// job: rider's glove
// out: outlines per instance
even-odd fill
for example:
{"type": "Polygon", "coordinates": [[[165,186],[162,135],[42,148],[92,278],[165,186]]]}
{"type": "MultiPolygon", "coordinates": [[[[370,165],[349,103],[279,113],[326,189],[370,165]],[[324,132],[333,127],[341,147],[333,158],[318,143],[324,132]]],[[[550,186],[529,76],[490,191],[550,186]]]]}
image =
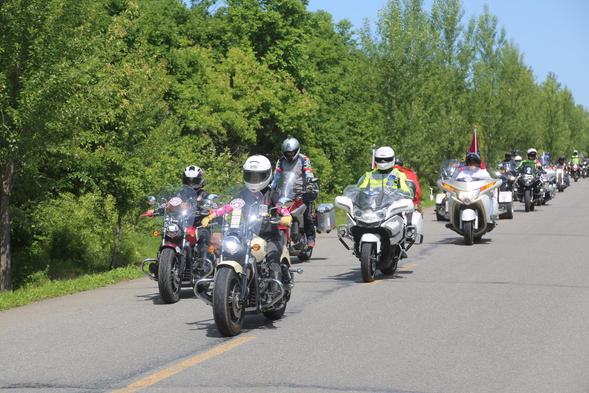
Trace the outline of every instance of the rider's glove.
{"type": "Polygon", "coordinates": [[[290,215],[284,215],[286,216],[282,216],[280,220],[280,225],[286,226],[290,226],[292,222],[292,216],[290,215]]]}
{"type": "Polygon", "coordinates": [[[210,214],[202,219],[201,224],[203,228],[206,228],[210,226],[210,221],[217,217],[213,214],[210,214]]]}

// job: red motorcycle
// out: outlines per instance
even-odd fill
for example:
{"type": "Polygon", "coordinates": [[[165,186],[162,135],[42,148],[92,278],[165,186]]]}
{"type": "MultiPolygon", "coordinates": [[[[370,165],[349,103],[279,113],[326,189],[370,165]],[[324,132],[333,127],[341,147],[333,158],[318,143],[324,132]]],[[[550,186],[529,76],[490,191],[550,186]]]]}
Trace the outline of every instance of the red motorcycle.
{"type": "Polygon", "coordinates": [[[143,261],[141,267],[143,273],[151,279],[157,281],[160,295],[163,301],[168,304],[177,302],[180,298],[180,291],[182,287],[193,287],[198,279],[210,276],[214,273],[216,258],[213,250],[203,249],[209,246],[203,242],[199,242],[198,229],[193,225],[196,215],[207,215],[211,208],[215,207],[214,199],[217,195],[212,195],[207,199],[199,202],[196,193],[192,188],[185,185],[174,185],[162,191],[157,199],[150,195],[148,199],[152,205],[157,205],[156,209],[149,211],[141,217],[159,217],[155,224],[162,230],[154,230],[153,235],[162,237],[162,241],[156,258],[148,258],[143,261]]]}
{"type": "Polygon", "coordinates": [[[575,182],[577,182],[581,174],[581,166],[577,163],[571,163],[570,168],[571,175],[574,179],[575,182]]]}

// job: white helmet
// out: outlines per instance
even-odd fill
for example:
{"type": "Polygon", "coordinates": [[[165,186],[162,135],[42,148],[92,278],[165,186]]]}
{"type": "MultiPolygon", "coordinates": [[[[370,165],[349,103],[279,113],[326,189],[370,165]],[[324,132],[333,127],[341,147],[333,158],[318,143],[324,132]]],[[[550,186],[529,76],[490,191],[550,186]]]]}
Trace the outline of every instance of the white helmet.
{"type": "Polygon", "coordinates": [[[519,162],[523,161],[522,160],[522,157],[518,155],[514,158],[514,161],[519,162]]]}
{"type": "Polygon", "coordinates": [[[531,148],[527,150],[527,151],[528,160],[530,155],[534,155],[534,159],[537,155],[537,151],[535,148],[531,148]]]}
{"type": "Polygon", "coordinates": [[[192,188],[197,192],[206,184],[206,180],[204,178],[204,171],[199,167],[194,165],[190,165],[183,170],[182,177],[182,183],[192,188]]]}
{"type": "Polygon", "coordinates": [[[282,144],[282,151],[283,155],[289,162],[293,162],[297,159],[300,152],[300,145],[299,141],[295,138],[290,137],[284,140],[282,144]]]}
{"type": "Polygon", "coordinates": [[[267,157],[260,155],[255,155],[248,158],[243,166],[243,175],[244,183],[249,190],[253,192],[259,191],[265,188],[269,184],[272,179],[272,165],[267,157]]]}
{"type": "Polygon", "coordinates": [[[395,164],[395,155],[394,151],[391,147],[385,146],[386,147],[381,147],[376,150],[375,155],[375,161],[376,165],[379,170],[384,170],[392,168],[395,164]]]}

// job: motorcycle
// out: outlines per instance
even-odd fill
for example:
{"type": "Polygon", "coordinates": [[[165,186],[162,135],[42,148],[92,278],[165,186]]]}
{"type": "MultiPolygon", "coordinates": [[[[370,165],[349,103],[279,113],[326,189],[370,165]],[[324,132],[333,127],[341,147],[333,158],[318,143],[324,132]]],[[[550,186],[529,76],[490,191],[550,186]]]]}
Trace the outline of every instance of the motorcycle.
{"type": "Polygon", "coordinates": [[[270,320],[277,320],[283,316],[294,285],[293,273],[302,273],[304,269],[291,270],[290,255],[283,244],[280,262],[282,273],[282,282],[272,278],[266,258],[267,242],[258,235],[264,223],[278,224],[280,219],[269,215],[270,210],[267,205],[256,203],[248,205],[243,199],[236,197],[245,188],[241,185],[231,189],[227,196],[233,210],[221,217],[220,257],[213,277],[202,278],[198,280],[194,288],[195,295],[213,308],[213,314],[216,325],[220,333],[225,336],[234,336],[240,333],[245,315],[262,314],[270,320]],[[273,297],[269,288],[274,281],[279,285],[280,292],[273,297]]]}
{"type": "Polygon", "coordinates": [[[577,182],[578,181],[581,174],[581,168],[579,164],[575,163],[572,163],[570,167],[571,176],[572,176],[575,182],[577,182]]]}
{"type": "Polygon", "coordinates": [[[537,169],[530,166],[521,167],[520,173],[516,181],[516,186],[515,191],[519,201],[525,202],[525,212],[533,211],[535,206],[536,205],[540,205],[544,195],[543,182],[541,178],[540,173],[537,169]]]}
{"type": "Polygon", "coordinates": [[[386,177],[383,177],[382,186],[373,186],[360,187],[364,179],[365,174],[356,185],[347,186],[344,190],[343,195],[335,197],[335,206],[345,210],[347,214],[347,224],[338,225],[338,238],[347,250],[351,249],[345,241],[346,238],[353,240],[352,254],[359,258],[361,265],[361,274],[364,282],[374,282],[376,269],[387,275],[391,275],[395,273],[399,262],[406,254],[413,244],[421,244],[423,240],[422,228],[423,223],[421,214],[414,211],[412,197],[398,189],[386,185],[386,177]]]}
{"type": "MultiPolygon", "coordinates": [[[[443,190],[439,190],[441,191],[436,195],[435,200],[436,206],[435,210],[436,216],[437,221],[449,221],[448,202],[448,197],[447,199],[446,194],[443,190]]],[[[459,167],[460,163],[457,159],[448,159],[441,162],[440,167],[440,171],[433,171],[434,174],[438,175],[440,180],[447,180],[451,179],[453,174],[455,170],[459,167]]]]}
{"type": "Polygon", "coordinates": [[[554,169],[546,167],[541,175],[542,183],[543,183],[541,192],[543,196],[541,200],[542,205],[546,204],[547,202],[555,197],[556,193],[556,173],[554,169]]]}
{"type": "Polygon", "coordinates": [[[555,181],[556,187],[559,192],[563,192],[564,190],[567,186],[566,179],[567,173],[565,164],[559,165],[561,164],[557,164],[556,166],[555,164],[555,181]]]}
{"type": "MultiPolygon", "coordinates": [[[[292,223],[290,227],[280,226],[283,241],[287,246],[290,256],[297,256],[300,261],[309,261],[312,255],[313,248],[308,246],[307,241],[307,236],[304,224],[304,217],[307,207],[303,201],[303,194],[317,193],[318,190],[316,186],[317,178],[312,178],[308,188],[302,192],[295,192],[294,187],[296,180],[296,175],[293,173],[283,173],[276,183],[275,189],[280,194],[279,204],[288,208],[292,217],[292,223]]],[[[308,207],[313,210],[312,203],[308,207]]]]}
{"type": "Polygon", "coordinates": [[[193,287],[199,278],[209,276],[213,273],[216,259],[215,255],[198,242],[198,230],[194,225],[194,220],[197,214],[206,215],[210,208],[214,208],[216,195],[212,195],[207,199],[199,202],[195,190],[185,185],[175,185],[163,190],[157,199],[153,196],[147,197],[151,205],[158,205],[156,209],[140,216],[145,217],[162,217],[163,219],[156,220],[156,224],[159,229],[153,232],[153,236],[161,236],[162,240],[156,258],[149,258],[142,261],[141,270],[148,277],[157,282],[160,295],[163,301],[168,304],[179,302],[181,287],[193,287]]]}
{"type": "Polygon", "coordinates": [[[496,220],[499,209],[499,204],[496,195],[498,190],[502,183],[501,179],[488,179],[484,180],[474,180],[470,181],[454,180],[438,180],[438,186],[446,192],[449,202],[450,223],[446,224],[446,227],[463,236],[466,245],[471,245],[476,241],[480,240],[483,235],[493,230],[497,224],[496,220]]]}
{"type": "Polygon", "coordinates": [[[516,165],[514,161],[511,165],[504,163],[499,164],[498,169],[497,176],[502,182],[499,188],[499,218],[504,219],[513,219],[514,213],[514,209],[513,202],[517,199],[514,189],[514,183],[517,177],[517,172],[515,169],[516,165]]]}

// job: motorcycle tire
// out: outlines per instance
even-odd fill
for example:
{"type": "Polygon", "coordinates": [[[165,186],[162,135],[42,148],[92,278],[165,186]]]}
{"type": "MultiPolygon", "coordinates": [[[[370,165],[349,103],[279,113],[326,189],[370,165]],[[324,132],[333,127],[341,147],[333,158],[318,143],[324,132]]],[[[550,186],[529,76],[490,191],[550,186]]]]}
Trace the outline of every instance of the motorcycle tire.
{"type": "Polygon", "coordinates": [[[396,271],[398,266],[398,262],[401,254],[401,249],[399,245],[395,245],[397,246],[394,246],[394,250],[391,255],[391,258],[392,262],[390,266],[384,269],[381,269],[381,272],[386,275],[393,275],[396,271]]]}
{"type": "Polygon", "coordinates": [[[531,192],[530,190],[526,190],[525,192],[524,190],[524,197],[525,211],[528,212],[531,210],[533,210],[532,205],[533,207],[533,202],[531,198],[531,192]]]}
{"type": "Polygon", "coordinates": [[[513,219],[514,215],[514,209],[513,202],[510,202],[505,204],[506,210],[506,212],[501,215],[500,218],[503,219],[513,219]]]}
{"type": "Polygon", "coordinates": [[[180,298],[180,292],[182,283],[182,279],[180,269],[180,256],[171,248],[164,248],[159,255],[158,268],[158,285],[160,296],[165,303],[170,304],[178,302],[180,298]]]}
{"type": "Polygon", "coordinates": [[[228,337],[239,334],[244,322],[245,309],[240,302],[241,286],[241,280],[238,274],[230,267],[221,267],[217,271],[213,288],[213,315],[217,328],[222,335],[228,337]]]}
{"type": "MultiPolygon", "coordinates": [[[[276,320],[281,319],[285,312],[287,303],[290,297],[290,290],[286,290],[285,293],[278,306],[278,308],[268,311],[263,312],[263,314],[267,319],[272,320],[276,320]]],[[[285,275],[285,268],[288,272],[288,267],[283,264],[282,267],[283,274],[282,277],[283,283],[285,287],[290,283],[290,279],[285,275]]]]}
{"type": "Polygon", "coordinates": [[[437,204],[435,209],[436,217],[437,221],[446,221],[445,217],[444,215],[439,213],[439,211],[444,209],[442,204],[437,204]]]}
{"type": "Polygon", "coordinates": [[[373,282],[375,278],[376,264],[376,248],[374,243],[363,243],[362,245],[360,262],[361,260],[361,272],[362,278],[364,282],[373,282]]]}
{"type": "Polygon", "coordinates": [[[474,241],[474,222],[472,221],[467,221],[463,223],[463,227],[465,244],[468,245],[473,245],[474,241]]]}

